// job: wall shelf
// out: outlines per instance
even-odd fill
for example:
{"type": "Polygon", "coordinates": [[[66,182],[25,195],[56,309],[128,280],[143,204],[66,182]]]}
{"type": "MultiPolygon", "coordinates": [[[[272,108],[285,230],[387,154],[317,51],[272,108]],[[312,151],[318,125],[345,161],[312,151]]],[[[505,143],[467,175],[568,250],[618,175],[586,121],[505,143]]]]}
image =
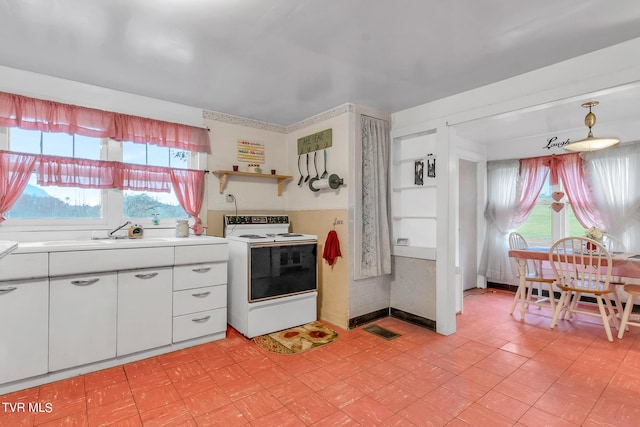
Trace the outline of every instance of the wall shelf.
{"type": "Polygon", "coordinates": [[[222,194],[226,185],[227,180],[229,176],[237,176],[250,177],[264,179],[273,179],[277,180],[277,192],[278,196],[281,196],[284,187],[288,180],[292,179],[294,177],[285,175],[268,174],[245,172],[235,171],[221,170],[218,170],[211,172],[215,175],[219,177],[219,190],[220,194],[222,194]]]}

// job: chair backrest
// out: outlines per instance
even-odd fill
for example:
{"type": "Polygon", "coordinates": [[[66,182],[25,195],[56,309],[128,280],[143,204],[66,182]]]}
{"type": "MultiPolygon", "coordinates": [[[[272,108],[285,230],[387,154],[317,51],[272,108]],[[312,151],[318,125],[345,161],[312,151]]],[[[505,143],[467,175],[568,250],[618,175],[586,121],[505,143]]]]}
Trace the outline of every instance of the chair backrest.
{"type": "Polygon", "coordinates": [[[508,237],[509,241],[509,246],[511,250],[516,249],[524,249],[528,248],[528,244],[524,237],[520,234],[517,232],[511,232],[508,237]]]}
{"type": "Polygon", "coordinates": [[[619,239],[612,235],[605,233],[603,235],[603,245],[610,253],[615,252],[619,252],[623,253],[627,251],[623,243],[619,239]]]}
{"type": "MultiPolygon", "coordinates": [[[[526,240],[520,233],[516,232],[511,232],[508,237],[509,241],[509,246],[510,250],[517,249],[527,249],[529,246],[526,240]]],[[[539,266],[532,260],[527,260],[526,267],[526,272],[527,276],[534,274],[537,276],[540,275],[539,266]]],[[[517,271],[518,271],[517,267],[514,262],[514,264],[512,267],[514,271],[514,274],[518,275],[517,271]]]]}
{"type": "Polygon", "coordinates": [[[599,291],[605,291],[609,288],[612,266],[611,255],[602,244],[585,237],[568,237],[557,241],[550,247],[549,258],[558,286],[576,290],[582,292],[586,290],[599,291]]]}

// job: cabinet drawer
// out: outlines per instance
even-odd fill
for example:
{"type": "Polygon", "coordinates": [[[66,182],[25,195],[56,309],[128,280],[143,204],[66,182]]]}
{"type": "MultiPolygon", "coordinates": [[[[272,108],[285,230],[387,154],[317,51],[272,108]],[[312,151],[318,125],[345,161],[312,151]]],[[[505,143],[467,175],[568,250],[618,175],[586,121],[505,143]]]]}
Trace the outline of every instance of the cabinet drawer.
{"type": "Polygon", "coordinates": [[[174,292],[173,297],[173,315],[177,316],[225,307],[227,302],[226,285],[221,285],[174,292]]]}
{"type": "Polygon", "coordinates": [[[179,266],[174,267],[174,279],[173,290],[179,290],[189,289],[207,286],[218,285],[227,283],[227,262],[219,262],[217,263],[197,264],[193,265],[179,266]]]}
{"type": "Polygon", "coordinates": [[[210,245],[176,246],[175,249],[175,265],[226,261],[228,258],[228,244],[224,243],[220,244],[210,245]]]}
{"type": "Polygon", "coordinates": [[[226,331],[226,327],[227,313],[226,308],[219,308],[219,309],[196,313],[182,316],[174,317],[173,322],[173,343],[207,335],[226,331]]]}
{"type": "Polygon", "coordinates": [[[19,254],[13,253],[3,258],[0,262],[0,281],[39,278],[44,278],[48,277],[49,273],[48,253],[29,253],[19,254]]]}

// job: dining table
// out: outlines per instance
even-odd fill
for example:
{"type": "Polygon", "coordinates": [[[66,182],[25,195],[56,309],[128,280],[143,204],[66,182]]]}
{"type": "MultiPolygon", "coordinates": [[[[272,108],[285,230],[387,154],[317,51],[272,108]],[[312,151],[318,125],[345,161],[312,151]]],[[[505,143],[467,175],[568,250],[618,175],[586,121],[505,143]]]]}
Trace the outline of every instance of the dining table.
{"type": "MultiPolygon", "coordinates": [[[[526,284],[527,280],[526,269],[527,261],[531,260],[542,264],[542,270],[547,273],[549,278],[552,273],[549,264],[549,247],[532,246],[524,249],[515,249],[509,250],[508,255],[516,260],[518,265],[519,280],[519,284],[517,292],[526,292],[526,284]]],[[[633,279],[640,279],[640,254],[624,252],[611,252],[612,271],[611,276],[623,277],[633,279]]],[[[526,310],[526,303],[525,298],[521,298],[521,305],[520,309],[521,315],[521,319],[524,319],[526,310]]],[[[603,266],[608,265],[604,259],[603,266]]]]}

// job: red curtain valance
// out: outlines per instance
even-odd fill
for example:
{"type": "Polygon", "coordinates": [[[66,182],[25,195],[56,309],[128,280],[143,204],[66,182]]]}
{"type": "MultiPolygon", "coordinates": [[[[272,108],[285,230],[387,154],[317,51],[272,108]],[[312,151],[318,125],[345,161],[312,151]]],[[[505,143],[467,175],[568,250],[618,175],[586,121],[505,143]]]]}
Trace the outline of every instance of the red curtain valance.
{"type": "Polygon", "coordinates": [[[106,111],[0,92],[0,126],[13,127],[50,132],[62,132],[100,138],[111,138],[115,140],[149,144],[198,152],[211,153],[208,130],[196,127],[106,111]]]}
{"type": "Polygon", "coordinates": [[[119,188],[125,190],[131,190],[157,192],[170,192],[173,187],[180,204],[185,211],[195,219],[194,230],[195,234],[201,234],[203,230],[199,216],[204,196],[204,171],[196,170],[129,164],[119,162],[83,159],[0,151],[0,222],[4,221],[3,214],[11,208],[25,188],[35,169],[38,184],[42,186],[55,186],[102,189],[107,188],[119,188]]]}

